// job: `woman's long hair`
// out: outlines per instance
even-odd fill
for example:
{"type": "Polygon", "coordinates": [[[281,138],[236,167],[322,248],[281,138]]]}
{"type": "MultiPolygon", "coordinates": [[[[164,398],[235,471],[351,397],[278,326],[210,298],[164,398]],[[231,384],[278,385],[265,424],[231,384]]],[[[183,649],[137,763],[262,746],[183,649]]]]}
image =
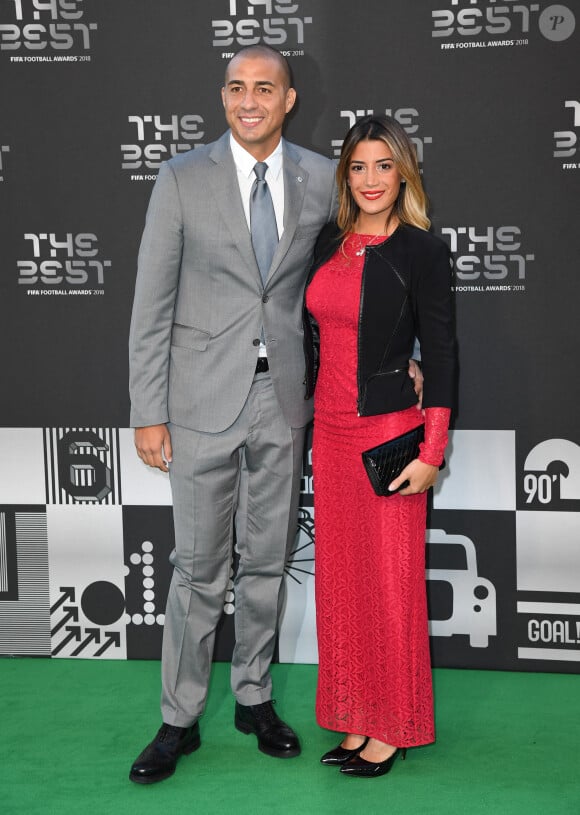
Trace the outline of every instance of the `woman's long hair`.
{"type": "Polygon", "coordinates": [[[399,194],[387,219],[386,226],[394,214],[400,223],[412,225],[427,230],[430,226],[430,221],[427,215],[427,198],[423,188],[415,147],[404,129],[391,116],[365,116],[355,123],[345,137],[337,169],[337,180],[339,203],[337,222],[344,236],[353,231],[360,210],[351,193],[348,183],[349,169],[352,155],[357,145],[364,140],[379,140],[384,142],[389,149],[402,180],[399,194]]]}

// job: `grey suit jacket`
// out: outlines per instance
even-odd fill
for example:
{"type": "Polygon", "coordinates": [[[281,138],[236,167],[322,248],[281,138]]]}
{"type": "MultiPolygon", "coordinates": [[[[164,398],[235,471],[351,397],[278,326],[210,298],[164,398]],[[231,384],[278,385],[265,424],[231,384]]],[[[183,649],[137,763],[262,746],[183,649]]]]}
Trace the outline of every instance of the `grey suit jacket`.
{"type": "Polygon", "coordinates": [[[258,352],[257,342],[264,327],[271,377],[283,415],[291,428],[305,425],[312,416],[312,404],[304,399],[304,363],[301,306],[305,281],[317,234],[335,215],[335,166],[330,160],[283,140],[283,164],[285,196],[284,229],[264,287],[254,256],[227,132],[216,142],[179,155],[162,165],[151,197],[141,244],[130,334],[130,365],[131,425],[136,427],[169,422],[204,432],[219,432],[230,426],[241,411],[253,379],[258,352]]]}

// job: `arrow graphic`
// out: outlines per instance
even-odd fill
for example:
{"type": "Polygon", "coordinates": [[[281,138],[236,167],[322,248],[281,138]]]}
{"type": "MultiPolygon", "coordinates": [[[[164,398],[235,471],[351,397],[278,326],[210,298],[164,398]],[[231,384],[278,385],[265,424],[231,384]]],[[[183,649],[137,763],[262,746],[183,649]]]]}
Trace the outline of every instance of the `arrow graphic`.
{"type": "Polygon", "coordinates": [[[78,647],[72,652],[71,656],[74,657],[79,655],[87,646],[90,642],[94,640],[97,644],[100,643],[100,629],[97,628],[91,629],[86,628],[84,632],[88,635],[78,647]]]}
{"type": "Polygon", "coordinates": [[[116,648],[120,646],[121,637],[120,632],[106,632],[105,635],[106,639],[104,645],[94,654],[95,658],[100,656],[110,647],[114,644],[116,648]]]}
{"type": "Polygon", "coordinates": [[[75,591],[74,587],[61,587],[59,589],[62,593],[60,597],[50,609],[50,614],[52,614],[65,602],[74,602],[75,598],[75,591]]]}
{"type": "Polygon", "coordinates": [[[82,635],[82,631],[80,626],[66,626],[66,629],[69,633],[59,644],[52,652],[52,656],[56,656],[70,641],[74,639],[78,642],[82,635]]]}
{"type": "Polygon", "coordinates": [[[63,611],[68,612],[60,621],[51,631],[51,637],[55,635],[64,625],[72,619],[76,622],[78,622],[79,616],[79,609],[75,606],[63,606],[63,611]]]}

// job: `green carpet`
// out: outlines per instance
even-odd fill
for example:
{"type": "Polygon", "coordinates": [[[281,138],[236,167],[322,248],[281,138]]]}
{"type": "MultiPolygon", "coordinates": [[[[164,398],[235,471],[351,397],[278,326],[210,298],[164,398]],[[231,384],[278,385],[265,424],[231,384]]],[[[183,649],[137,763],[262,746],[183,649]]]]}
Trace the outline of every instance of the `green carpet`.
{"type": "Polygon", "coordinates": [[[541,815],[580,814],[580,679],[573,675],[537,674],[436,669],[435,673],[437,744],[408,751],[407,761],[397,761],[389,776],[371,780],[347,778],[318,763],[319,756],[338,742],[335,734],[317,728],[313,714],[316,666],[276,665],[273,670],[278,713],[298,731],[304,748],[300,758],[281,760],[260,754],[254,736],[245,736],[233,728],[233,702],[229,689],[229,664],[215,664],[206,714],[201,718],[202,748],[180,761],[174,777],[150,787],[132,784],[127,778],[130,764],[158,728],[159,662],[0,659],[0,811],[5,815],[158,815],[187,813],[209,815],[284,815],[288,813],[318,813],[332,815],[384,812],[399,815],[478,815],[482,813],[541,815]]]}

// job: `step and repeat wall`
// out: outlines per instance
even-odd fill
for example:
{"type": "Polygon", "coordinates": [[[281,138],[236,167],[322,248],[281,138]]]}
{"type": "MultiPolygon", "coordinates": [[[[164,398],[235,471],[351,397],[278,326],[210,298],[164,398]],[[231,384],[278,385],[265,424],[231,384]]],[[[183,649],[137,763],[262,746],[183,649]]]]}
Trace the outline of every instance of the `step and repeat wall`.
{"type": "MultiPolygon", "coordinates": [[[[0,0],[0,227],[1,231],[0,320],[0,654],[85,658],[158,658],[174,538],[168,478],[143,466],[133,451],[127,388],[127,342],[138,247],[147,204],[161,160],[217,139],[225,127],[219,92],[228,58],[243,45],[265,42],[284,52],[291,64],[300,100],[286,128],[289,139],[335,158],[348,127],[367,112],[391,114],[406,128],[416,146],[430,200],[434,230],[452,249],[460,365],[458,404],[445,471],[434,495],[427,536],[427,580],[434,665],[567,672],[580,672],[580,452],[578,368],[580,129],[580,4],[522,0],[214,0],[0,0]]],[[[310,453],[306,450],[298,537],[287,572],[287,602],[280,628],[278,659],[290,662],[317,662],[313,602],[315,530],[310,453]]],[[[216,651],[218,660],[231,656],[235,599],[232,584],[226,596],[216,651]]]]}

